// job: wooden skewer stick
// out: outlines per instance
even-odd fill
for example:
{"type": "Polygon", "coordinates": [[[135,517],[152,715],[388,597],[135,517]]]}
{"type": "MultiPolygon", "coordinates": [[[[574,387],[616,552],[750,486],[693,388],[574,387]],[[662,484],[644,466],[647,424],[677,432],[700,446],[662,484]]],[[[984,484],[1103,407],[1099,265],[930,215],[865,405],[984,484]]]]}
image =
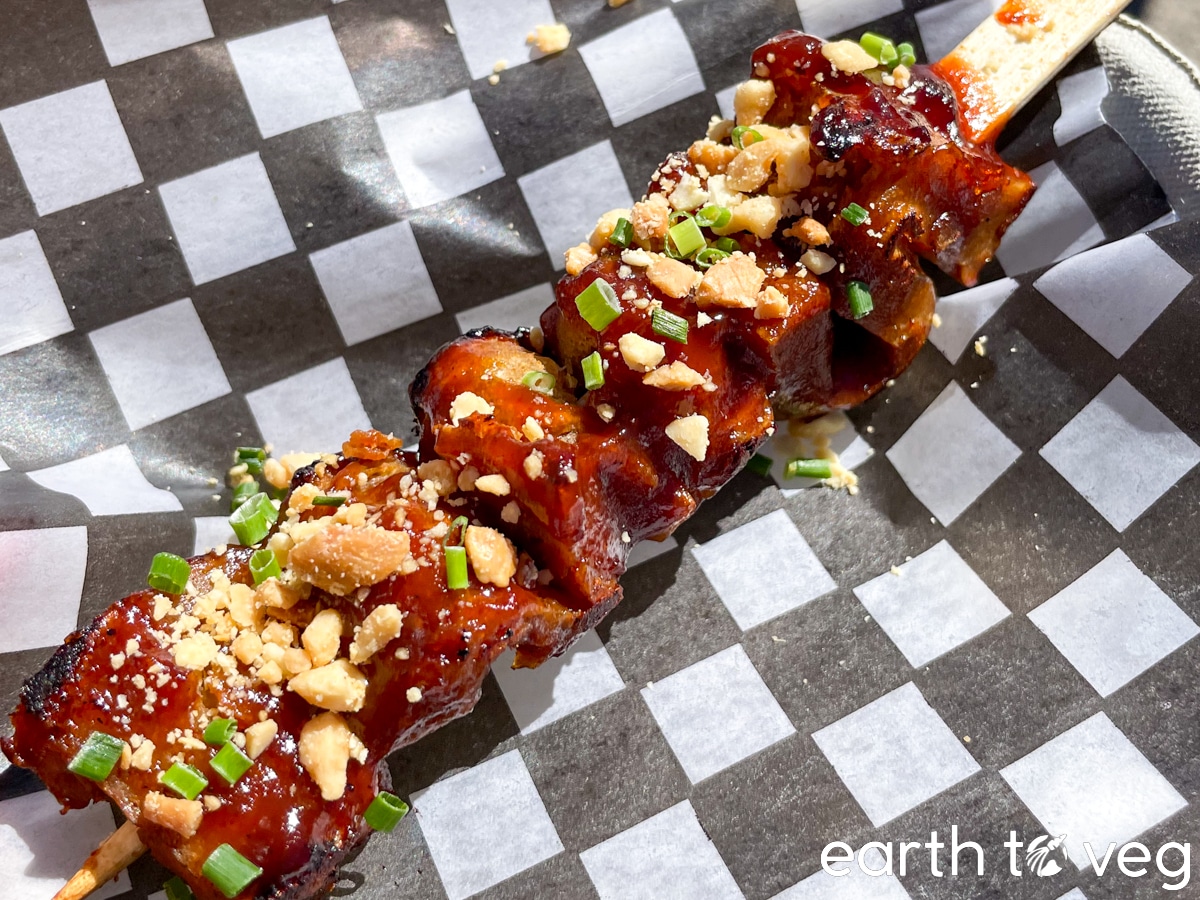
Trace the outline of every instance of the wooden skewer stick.
{"type": "MultiPolygon", "coordinates": [[[[1009,0],[1002,10],[982,23],[952,52],[933,68],[954,87],[963,113],[967,136],[975,142],[995,137],[1007,121],[1054,78],[1065,65],[1119,15],[1132,0],[1009,0]]],[[[56,894],[53,900],[81,900],[136,860],[145,850],[134,824],[127,822],[91,854],[81,870],[56,894]]]]}
{"type": "Polygon", "coordinates": [[[961,109],[965,136],[976,142],[994,139],[1012,116],[1049,83],[1059,71],[1121,13],[1132,0],[1009,0],[998,12],[983,22],[953,51],[933,68],[953,86],[961,109]]]}
{"type": "Polygon", "coordinates": [[[136,825],[127,821],[103,842],[87,859],[81,868],[54,897],[53,900],[81,900],[104,883],[115,877],[145,852],[146,848],[140,839],[136,825]]]}

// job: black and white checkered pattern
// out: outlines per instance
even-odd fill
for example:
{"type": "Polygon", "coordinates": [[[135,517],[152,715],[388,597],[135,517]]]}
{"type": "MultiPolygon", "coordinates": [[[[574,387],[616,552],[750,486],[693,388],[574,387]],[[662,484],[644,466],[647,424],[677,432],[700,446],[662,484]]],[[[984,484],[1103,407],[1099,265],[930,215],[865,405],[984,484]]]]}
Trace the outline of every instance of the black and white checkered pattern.
{"type": "MultiPolygon", "coordinates": [[[[1200,567],[1193,543],[1200,524],[1200,417],[1193,361],[1200,333],[1200,226],[1174,220],[1166,195],[1102,112],[1112,86],[1093,48],[1007,129],[1005,155],[1033,172],[1042,188],[975,290],[947,285],[932,343],[894,388],[854,412],[838,446],[863,479],[858,497],[739,476],[666,545],[639,549],[622,608],[565,656],[534,672],[496,671],[475,713],[393,756],[394,781],[417,813],[346,866],[341,887],[364,897],[1044,898],[1159,897],[1159,885],[1069,869],[1048,880],[1009,878],[1000,844],[1009,834],[1068,833],[1068,858],[1082,865],[1081,840],[1200,840],[1200,689],[1196,684],[1200,567]],[[832,841],[919,840],[952,827],[999,855],[984,876],[831,879],[820,873],[820,849],[832,841]]],[[[412,433],[406,386],[435,346],[474,326],[528,324],[549,301],[562,254],[605,209],[628,204],[667,151],[687,145],[730,100],[754,45],[786,27],[832,36],[876,29],[938,57],[998,4],[990,0],[638,0],[613,10],[599,0],[2,0],[0,43],[0,706],[11,707],[20,683],[68,632],[140,584],[153,551],[197,552],[226,539],[224,473],[232,445],[271,442],[277,449],[333,449],[353,427],[412,433]],[[535,60],[524,35],[555,18],[573,30],[571,49],[535,60]]],[[[6,898],[47,898],[114,822],[104,805],[59,819],[53,799],[26,773],[0,769],[0,873],[6,898]]],[[[145,859],[97,896],[156,897],[164,872],[145,859]]]]}

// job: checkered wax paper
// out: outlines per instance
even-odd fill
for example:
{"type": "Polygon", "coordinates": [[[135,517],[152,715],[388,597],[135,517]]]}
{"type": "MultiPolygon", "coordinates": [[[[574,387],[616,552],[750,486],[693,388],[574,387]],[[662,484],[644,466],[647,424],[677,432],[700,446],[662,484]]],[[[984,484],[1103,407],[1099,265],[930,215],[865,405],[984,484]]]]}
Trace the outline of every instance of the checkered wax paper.
{"type": "MultiPolygon", "coordinates": [[[[858,496],[742,473],[665,544],[638,548],[621,608],[562,657],[531,673],[497,668],[475,712],[391,758],[394,781],[416,812],[345,866],[337,893],[365,898],[1058,898],[1161,897],[1163,879],[1093,874],[1083,843],[1200,841],[1200,553],[1200,368],[1197,82],[1152,36],[1121,22],[1075,60],[1006,130],[1001,149],[1041,185],[978,287],[965,291],[941,277],[941,327],[895,387],[848,415],[834,444],[861,475],[858,496]],[[988,850],[986,874],[935,877],[926,863],[899,877],[833,879],[820,871],[823,846],[926,839],[953,827],[988,850]],[[1058,875],[1012,879],[1002,844],[1009,835],[1067,834],[1058,875]]],[[[550,301],[563,250],[586,233],[598,214],[640,196],[655,165],[729,107],[756,44],[790,27],[834,38],[876,29],[936,59],[999,5],[991,0],[635,0],[616,9],[585,0],[0,0],[0,707],[66,634],[142,583],[153,552],[197,553],[227,539],[225,472],[233,446],[269,442],[279,449],[332,450],[355,427],[415,436],[406,387],[436,346],[480,324],[529,325],[550,301]],[[573,32],[569,50],[540,59],[525,35],[557,19],[573,32]]],[[[0,762],[0,895],[17,900],[47,899],[117,820],[105,804],[63,817],[33,776],[0,762]]],[[[145,858],[97,896],[158,897],[165,871],[145,858]]]]}

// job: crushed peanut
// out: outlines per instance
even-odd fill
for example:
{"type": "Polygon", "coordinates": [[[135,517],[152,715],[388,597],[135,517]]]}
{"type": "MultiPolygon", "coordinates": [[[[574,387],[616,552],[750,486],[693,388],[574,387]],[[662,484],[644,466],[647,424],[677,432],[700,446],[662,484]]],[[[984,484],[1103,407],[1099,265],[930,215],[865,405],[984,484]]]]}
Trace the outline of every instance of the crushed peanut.
{"type": "Polygon", "coordinates": [[[536,26],[534,31],[527,36],[526,43],[535,47],[538,52],[549,55],[563,51],[570,45],[571,35],[567,25],[560,23],[536,26]]]}
{"type": "Polygon", "coordinates": [[[647,277],[654,286],[670,297],[677,299],[687,297],[700,281],[700,273],[694,268],[680,261],[661,255],[654,255],[647,268],[647,277]]]}
{"type": "Polygon", "coordinates": [[[326,609],[317,613],[301,635],[301,642],[310,659],[312,666],[321,667],[331,662],[337,657],[344,628],[342,616],[336,610],[326,609]]]}
{"type": "Polygon", "coordinates": [[[252,760],[258,758],[274,740],[278,732],[277,723],[271,719],[266,720],[252,724],[245,729],[246,744],[244,749],[246,753],[252,760]]]}
{"type": "Polygon", "coordinates": [[[697,290],[695,299],[698,305],[703,306],[710,304],[735,308],[755,308],[757,304],[757,295],[765,278],[765,274],[748,255],[737,253],[712,266],[704,275],[697,290]]]}
{"type": "Polygon", "coordinates": [[[568,249],[564,254],[565,268],[568,275],[577,276],[589,265],[597,260],[597,253],[589,243],[581,243],[568,249]]]}
{"type": "Polygon", "coordinates": [[[449,412],[452,425],[457,427],[461,419],[466,418],[474,414],[491,415],[495,412],[493,406],[480,396],[468,391],[461,393],[455,397],[451,404],[449,412]]]}
{"type": "Polygon", "coordinates": [[[737,124],[741,126],[754,126],[762,122],[777,97],[773,81],[761,79],[751,79],[739,85],[735,90],[734,107],[737,124]]]}
{"type": "Polygon", "coordinates": [[[350,758],[350,729],[340,716],[331,711],[317,716],[307,722],[302,728],[299,740],[299,755],[301,763],[319,787],[323,800],[330,801],[341,799],[345,791],[347,780],[347,769],[350,758]]]}
{"type": "Polygon", "coordinates": [[[827,42],[822,48],[822,54],[836,69],[849,74],[857,74],[879,66],[879,61],[867,51],[856,41],[845,40],[836,42],[827,42]]]}
{"type": "Polygon", "coordinates": [[[202,821],[204,809],[201,801],[170,797],[155,791],[149,791],[143,800],[141,811],[142,818],[149,822],[172,830],[186,838],[190,838],[195,835],[202,821]]]}
{"type": "Polygon", "coordinates": [[[765,319],[782,318],[790,314],[790,305],[787,297],[773,285],[767,287],[756,296],[755,319],[765,319]]]}
{"type": "Polygon", "coordinates": [[[507,587],[516,572],[516,556],[513,546],[503,534],[493,529],[481,526],[471,525],[466,528],[464,540],[467,555],[476,578],[482,583],[494,585],[498,587],[507,587]]]}
{"type": "Polygon", "coordinates": [[[654,370],[645,375],[642,384],[670,391],[681,391],[702,385],[706,382],[704,376],[697,372],[681,361],[675,361],[668,365],[654,370]]]}
{"type": "Polygon", "coordinates": [[[618,341],[618,346],[623,359],[630,369],[636,372],[648,372],[655,368],[663,359],[666,351],[664,345],[647,339],[633,332],[629,332],[621,336],[618,341]]]}
{"type": "Polygon", "coordinates": [[[709,421],[704,415],[694,414],[689,416],[678,418],[665,427],[665,432],[669,438],[697,461],[702,462],[706,458],[709,441],[709,421]]]}
{"type": "Polygon", "coordinates": [[[298,694],[311,704],[320,708],[340,712],[356,712],[362,709],[365,700],[367,677],[346,659],[337,659],[330,663],[299,674],[288,681],[288,689],[298,694]]]}
{"type": "Polygon", "coordinates": [[[410,541],[407,532],[390,531],[375,525],[358,528],[337,524],[325,528],[292,548],[289,560],[290,568],[304,581],[337,596],[344,596],[359,587],[374,585],[399,569],[409,553],[410,541]]]}
{"type": "Polygon", "coordinates": [[[500,474],[491,474],[481,476],[476,480],[475,489],[479,491],[497,496],[507,496],[511,490],[510,484],[504,476],[500,474]]]}

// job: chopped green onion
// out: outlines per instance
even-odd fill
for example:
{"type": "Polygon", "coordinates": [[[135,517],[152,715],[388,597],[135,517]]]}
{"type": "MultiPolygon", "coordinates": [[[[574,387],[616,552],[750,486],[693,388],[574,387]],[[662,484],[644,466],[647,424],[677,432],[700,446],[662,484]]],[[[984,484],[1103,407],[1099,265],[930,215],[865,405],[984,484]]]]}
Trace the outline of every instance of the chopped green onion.
{"type": "Polygon", "coordinates": [[[175,762],[165,773],[160,774],[159,781],[164,785],[188,800],[193,800],[208,786],[208,781],[202,773],[188,764],[175,762]]]}
{"type": "Polygon", "coordinates": [[[167,881],[163,886],[163,890],[166,896],[167,900],[194,900],[194,895],[186,883],[179,876],[174,876],[167,881]]]}
{"type": "Polygon", "coordinates": [[[732,217],[732,211],[725,207],[711,205],[703,207],[694,216],[697,225],[707,228],[721,228],[727,226],[732,217]]]}
{"type": "Polygon", "coordinates": [[[731,136],[733,145],[740,150],[751,144],[759,142],[764,140],[763,135],[755,129],[744,126],[738,126],[732,129],[731,136]]]}
{"type": "Polygon", "coordinates": [[[174,554],[162,552],[153,557],[151,566],[147,576],[147,584],[156,591],[178,594],[184,591],[191,573],[190,566],[186,560],[174,554]]]}
{"type": "Polygon", "coordinates": [[[253,479],[239,483],[233,490],[230,506],[230,513],[234,512],[247,500],[260,491],[259,483],[253,479]]]}
{"type": "Polygon", "coordinates": [[[262,474],[266,454],[264,448],[250,447],[240,447],[236,449],[235,460],[236,464],[244,464],[249,474],[257,476],[262,474]]]}
{"type": "Polygon", "coordinates": [[[827,460],[819,459],[795,459],[788,462],[785,469],[785,478],[802,478],[825,479],[832,477],[831,464],[827,460]]]}
{"type": "Polygon", "coordinates": [[[94,781],[100,782],[107,778],[120,758],[125,743],[117,738],[102,732],[92,732],[69,763],[68,768],[71,772],[94,781]]]}
{"type": "Polygon", "coordinates": [[[447,587],[451,590],[459,590],[467,588],[469,583],[466,554],[465,548],[461,546],[444,546],[447,587]]]}
{"type": "Polygon", "coordinates": [[[706,246],[706,241],[700,227],[693,218],[688,217],[669,229],[670,240],[675,246],[681,257],[689,257],[706,246]]]}
{"type": "Polygon", "coordinates": [[[222,745],[230,741],[237,730],[236,720],[223,718],[215,718],[205,729],[202,736],[205,743],[217,745],[222,745]]]}
{"type": "Polygon", "coordinates": [[[604,385],[605,379],[602,360],[598,351],[595,351],[581,361],[585,388],[590,391],[598,389],[604,385]]]}
{"type": "Polygon", "coordinates": [[[908,42],[901,42],[896,48],[899,58],[899,64],[909,68],[917,63],[914,46],[908,42]]]}
{"type": "Polygon", "coordinates": [[[596,332],[601,332],[621,314],[622,309],[612,286],[605,279],[597,278],[575,298],[575,302],[580,315],[596,332]]]}
{"type": "Polygon", "coordinates": [[[731,237],[723,237],[714,242],[714,247],[727,253],[732,253],[740,250],[740,245],[737,240],[731,237]]]}
{"type": "Polygon", "coordinates": [[[617,246],[624,248],[628,247],[632,240],[633,236],[633,231],[631,221],[623,217],[618,219],[612,233],[608,238],[609,242],[617,246]]]}
{"type": "Polygon", "coordinates": [[[230,525],[241,543],[250,547],[262,540],[270,531],[278,517],[277,509],[265,493],[257,493],[239,506],[229,518],[230,525]]]}
{"type": "Polygon", "coordinates": [[[249,567],[255,586],[271,578],[280,578],[282,574],[280,566],[274,552],[266,547],[256,551],[250,558],[249,567]]]}
{"type": "Polygon", "coordinates": [[[706,269],[724,259],[728,258],[729,253],[714,247],[708,247],[697,254],[695,258],[696,264],[701,268],[706,269]]]}
{"type": "Polygon", "coordinates": [[[897,49],[893,42],[887,37],[871,32],[865,32],[860,39],[860,46],[877,60],[886,65],[898,58],[897,49]]]}
{"type": "Polygon", "coordinates": [[[343,506],[347,501],[347,497],[338,495],[321,495],[313,498],[311,502],[311,506],[336,508],[343,506]]]}
{"type": "Polygon", "coordinates": [[[364,818],[367,823],[374,831],[391,832],[409,811],[408,805],[398,797],[388,792],[381,792],[373,800],[365,812],[364,818]]]}
{"type": "Polygon", "coordinates": [[[856,203],[851,203],[841,211],[842,218],[857,228],[870,220],[870,212],[856,203]]]}
{"type": "Polygon", "coordinates": [[[202,867],[202,873],[227,899],[232,900],[256,879],[262,875],[263,870],[244,857],[230,845],[226,843],[218,846],[208,857],[202,867]]]}
{"type": "Polygon", "coordinates": [[[753,473],[762,477],[768,476],[774,463],[771,458],[761,454],[755,454],[747,464],[746,468],[753,473]]]}
{"type": "Polygon", "coordinates": [[[522,385],[545,395],[552,395],[556,385],[556,379],[554,375],[548,372],[542,371],[530,371],[525,374],[522,379],[522,385]]]}
{"type": "Polygon", "coordinates": [[[235,784],[253,764],[253,761],[232,742],[226,742],[210,761],[210,767],[230,785],[235,784]]]}
{"type": "Polygon", "coordinates": [[[847,298],[852,316],[856,319],[863,318],[872,312],[874,308],[872,296],[867,285],[860,281],[851,281],[847,287],[847,298]]]}
{"type": "Polygon", "coordinates": [[[889,41],[883,47],[881,51],[880,60],[882,66],[890,70],[893,69],[899,60],[899,55],[896,47],[893,43],[889,41]]]}
{"type": "Polygon", "coordinates": [[[660,308],[654,308],[652,312],[651,321],[653,331],[662,336],[681,343],[687,343],[689,325],[686,319],[660,308]]]}

